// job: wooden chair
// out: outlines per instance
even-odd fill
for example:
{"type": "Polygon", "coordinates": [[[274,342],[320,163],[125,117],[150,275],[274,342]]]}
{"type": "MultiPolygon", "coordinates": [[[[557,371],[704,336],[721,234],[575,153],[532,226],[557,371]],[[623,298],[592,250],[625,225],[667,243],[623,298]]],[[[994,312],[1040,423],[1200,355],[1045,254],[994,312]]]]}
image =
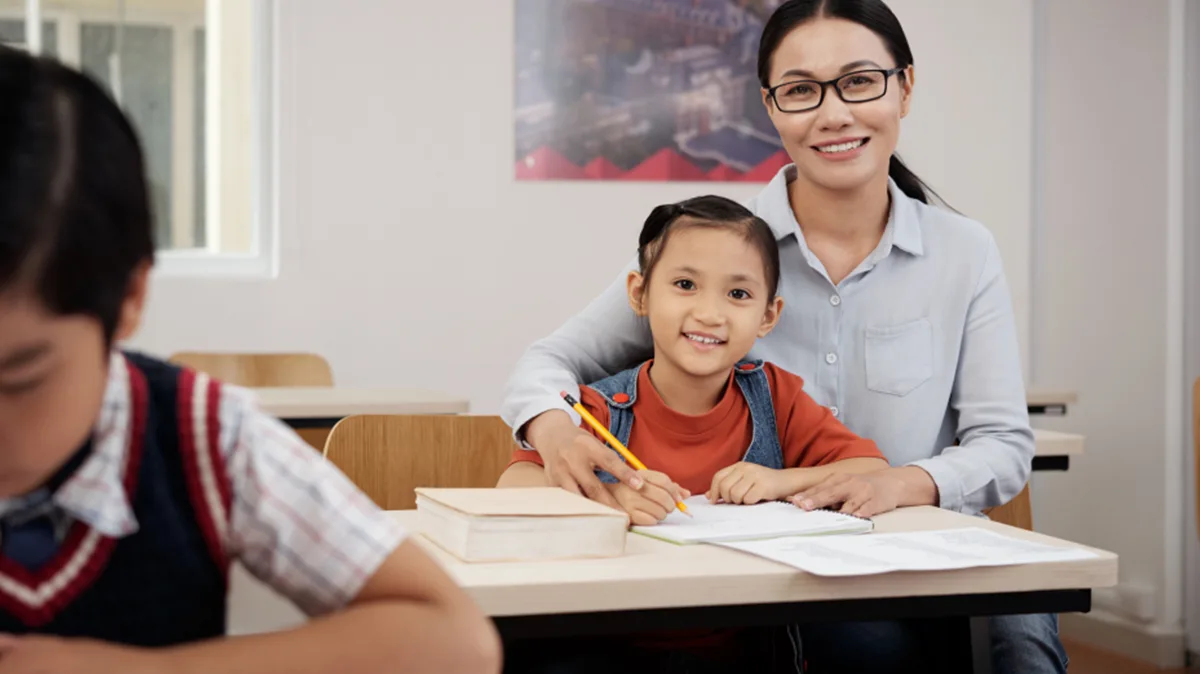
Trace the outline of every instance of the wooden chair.
{"type": "MultiPolygon", "coordinates": [[[[230,353],[208,352],[179,352],[168,359],[175,364],[196,370],[229,384],[251,388],[272,387],[328,387],[333,385],[333,377],[330,365],[323,356],[307,353],[230,353]]],[[[298,435],[317,450],[323,449],[331,428],[304,428],[295,430],[298,435]]]]}
{"type": "Polygon", "coordinates": [[[1032,531],[1033,529],[1032,510],[1029,484],[1027,483],[1021,492],[1006,504],[985,510],[984,513],[993,521],[1032,531]]]}
{"type": "Polygon", "coordinates": [[[307,353],[228,353],[206,352],[180,352],[170,357],[170,362],[200,371],[229,384],[247,387],[324,387],[333,385],[333,375],[329,363],[319,355],[307,353]]]}
{"type": "Polygon", "coordinates": [[[445,415],[361,415],[344,418],[334,427],[325,445],[325,456],[382,508],[389,510],[415,509],[415,487],[493,487],[508,463],[515,445],[509,427],[497,416],[445,415]]]}

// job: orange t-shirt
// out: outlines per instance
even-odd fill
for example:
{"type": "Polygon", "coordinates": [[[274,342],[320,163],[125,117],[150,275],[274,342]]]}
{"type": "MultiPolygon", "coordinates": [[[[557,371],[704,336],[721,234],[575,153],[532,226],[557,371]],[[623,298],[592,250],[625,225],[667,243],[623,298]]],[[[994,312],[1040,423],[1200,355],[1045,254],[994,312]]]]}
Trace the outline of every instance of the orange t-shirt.
{"type": "MultiPolygon", "coordinates": [[[[752,441],[753,425],[749,406],[731,372],[728,384],[719,402],[708,412],[695,416],[681,414],[666,406],[649,379],[650,361],[638,372],[637,399],[632,408],[635,417],[627,446],[649,469],[661,472],[695,495],[708,491],[715,473],[742,460],[752,441]]],[[[873,441],[855,435],[833,416],[832,412],[819,404],[803,391],[803,379],[768,363],[764,367],[772,397],[784,467],[790,468],[818,466],[850,458],[884,458],[873,441]]],[[[654,632],[634,637],[635,643],[653,648],[682,649],[723,648],[741,629],[713,629],[654,632]]],[[[610,423],[610,413],[605,399],[592,388],[581,387],[580,403],[607,428],[610,423]]],[[[510,463],[525,461],[543,464],[537,451],[515,449],[510,463]]],[[[581,426],[604,442],[585,421],[581,426]]]]}
{"type": "MultiPolygon", "coordinates": [[[[682,414],[667,407],[649,379],[650,363],[639,372],[636,401],[632,408],[635,417],[627,447],[650,469],[664,473],[681,486],[695,494],[707,492],[717,471],[742,460],[752,440],[753,427],[749,406],[731,374],[727,387],[719,402],[708,412],[695,416],[682,414]]],[[[803,391],[803,379],[768,363],[763,366],[771,391],[784,466],[789,468],[818,466],[850,458],[884,458],[873,441],[855,435],[833,416],[829,409],[819,404],[803,391]]],[[[580,403],[604,426],[610,426],[610,413],[604,398],[591,388],[582,387],[580,403]]],[[[511,462],[528,461],[542,464],[536,451],[516,449],[511,462]]],[[[600,438],[585,422],[582,427],[600,438]]]]}

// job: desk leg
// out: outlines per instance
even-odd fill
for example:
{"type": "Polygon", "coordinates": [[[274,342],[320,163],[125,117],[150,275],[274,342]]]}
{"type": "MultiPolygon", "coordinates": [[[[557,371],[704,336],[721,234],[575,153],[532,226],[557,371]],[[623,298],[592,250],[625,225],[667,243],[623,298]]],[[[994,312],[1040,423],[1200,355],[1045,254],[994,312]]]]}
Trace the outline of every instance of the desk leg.
{"type": "Polygon", "coordinates": [[[992,674],[992,653],[990,633],[990,617],[969,617],[970,647],[973,674],[992,674]]]}

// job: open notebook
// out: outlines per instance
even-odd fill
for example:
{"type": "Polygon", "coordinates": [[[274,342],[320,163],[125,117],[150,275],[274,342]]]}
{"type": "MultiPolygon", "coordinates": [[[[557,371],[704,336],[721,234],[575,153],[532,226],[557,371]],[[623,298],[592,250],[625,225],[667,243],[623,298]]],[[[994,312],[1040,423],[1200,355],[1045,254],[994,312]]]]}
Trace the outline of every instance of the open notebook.
{"type": "Polygon", "coordinates": [[[799,536],[864,533],[873,530],[873,523],[869,520],[824,510],[806,511],[785,502],[770,502],[753,505],[710,504],[704,495],[696,495],[685,501],[692,518],[677,511],[670,514],[664,521],[652,526],[635,526],[632,530],[640,534],[681,544],[708,543],[799,536]]]}

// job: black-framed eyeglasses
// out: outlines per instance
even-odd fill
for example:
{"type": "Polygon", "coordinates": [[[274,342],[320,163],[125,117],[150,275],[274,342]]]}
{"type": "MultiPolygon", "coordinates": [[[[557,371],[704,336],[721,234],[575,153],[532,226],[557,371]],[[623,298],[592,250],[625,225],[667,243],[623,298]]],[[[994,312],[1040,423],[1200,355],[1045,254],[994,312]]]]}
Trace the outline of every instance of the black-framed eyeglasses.
{"type": "Polygon", "coordinates": [[[778,110],[787,113],[798,113],[817,109],[822,105],[827,88],[833,86],[841,100],[847,103],[863,103],[881,98],[887,93],[889,80],[892,75],[903,72],[905,68],[900,67],[891,69],[873,69],[854,71],[824,82],[812,80],[795,80],[784,82],[767,90],[778,110]]]}

